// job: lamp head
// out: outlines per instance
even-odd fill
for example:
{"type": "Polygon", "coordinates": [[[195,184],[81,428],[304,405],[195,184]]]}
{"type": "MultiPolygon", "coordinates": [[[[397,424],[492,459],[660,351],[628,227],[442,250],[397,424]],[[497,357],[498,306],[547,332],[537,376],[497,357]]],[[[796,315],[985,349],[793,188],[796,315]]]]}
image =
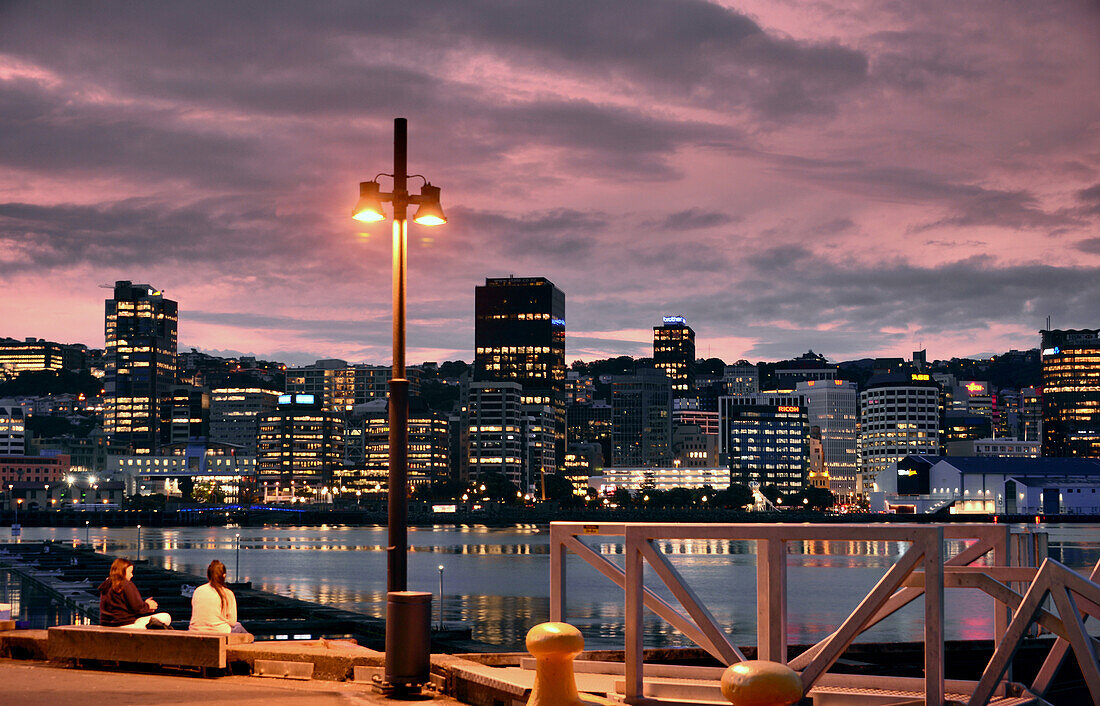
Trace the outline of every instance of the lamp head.
{"type": "Polygon", "coordinates": [[[380,186],[377,181],[360,182],[360,198],[353,210],[352,219],[364,222],[376,222],[386,219],[381,205],[380,186]]]}
{"type": "Polygon", "coordinates": [[[447,220],[440,205],[440,188],[433,186],[429,183],[424,183],[418,201],[419,207],[413,221],[421,225],[432,226],[445,224],[447,220]]]}

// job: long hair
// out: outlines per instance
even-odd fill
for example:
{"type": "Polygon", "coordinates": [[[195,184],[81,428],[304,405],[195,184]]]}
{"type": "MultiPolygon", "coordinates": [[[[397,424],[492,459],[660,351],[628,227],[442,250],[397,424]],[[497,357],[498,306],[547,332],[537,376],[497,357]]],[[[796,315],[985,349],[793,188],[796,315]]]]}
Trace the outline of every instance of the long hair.
{"type": "Polygon", "coordinates": [[[207,571],[208,580],[211,585],[218,593],[223,613],[226,611],[228,604],[228,589],[226,586],[226,570],[224,564],[220,561],[215,559],[209,565],[207,571]]]}
{"type": "Polygon", "coordinates": [[[110,566],[108,580],[109,578],[111,590],[120,591],[124,582],[126,581],[126,568],[133,566],[132,562],[124,558],[116,558],[110,566]]]}

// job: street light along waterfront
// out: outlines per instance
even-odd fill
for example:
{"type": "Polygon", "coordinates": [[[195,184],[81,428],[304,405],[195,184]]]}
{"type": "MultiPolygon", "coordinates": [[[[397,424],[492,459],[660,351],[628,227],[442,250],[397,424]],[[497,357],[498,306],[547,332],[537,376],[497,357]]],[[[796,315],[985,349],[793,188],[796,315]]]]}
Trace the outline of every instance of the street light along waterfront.
{"type": "MultiPolygon", "coordinates": [[[[424,176],[416,175],[424,180],[420,195],[409,195],[407,188],[407,119],[394,118],[394,152],[393,189],[390,193],[381,192],[377,179],[360,183],[360,197],[351,217],[364,223],[384,220],[382,201],[390,201],[393,207],[392,249],[393,349],[393,364],[389,386],[388,420],[389,426],[387,593],[404,592],[407,588],[407,473],[408,443],[408,385],[405,356],[407,269],[407,208],[410,203],[420,206],[413,220],[422,225],[441,225],[447,222],[439,202],[440,189],[431,185],[424,176]]],[[[389,666],[397,660],[390,652],[390,646],[398,644],[397,626],[386,620],[387,682],[391,676],[389,666]]]]}
{"type": "Polygon", "coordinates": [[[425,180],[419,196],[408,194],[407,186],[407,119],[394,118],[394,164],[392,193],[381,192],[377,179],[360,183],[360,198],[352,214],[354,219],[369,223],[384,220],[382,201],[390,201],[393,205],[392,283],[393,315],[393,364],[390,383],[389,416],[388,522],[389,539],[387,573],[388,591],[404,591],[407,587],[407,443],[408,389],[405,355],[407,270],[407,208],[410,203],[420,205],[414,220],[419,224],[432,226],[446,223],[439,201],[440,190],[425,180]]]}

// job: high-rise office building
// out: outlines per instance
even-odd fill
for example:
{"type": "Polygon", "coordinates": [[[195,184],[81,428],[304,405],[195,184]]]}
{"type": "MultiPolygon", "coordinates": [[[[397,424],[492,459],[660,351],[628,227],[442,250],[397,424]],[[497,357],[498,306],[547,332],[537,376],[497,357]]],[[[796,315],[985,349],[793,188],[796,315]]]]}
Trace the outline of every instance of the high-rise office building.
{"type": "Polygon", "coordinates": [[[856,441],[858,434],[859,393],[856,383],[839,380],[811,380],[798,383],[795,390],[805,399],[809,425],[819,428],[824,468],[828,482],[828,488],[840,500],[853,500],[858,490],[859,460],[856,441]]]}
{"type": "Polygon", "coordinates": [[[567,434],[570,446],[576,443],[584,444],[593,443],[601,445],[602,461],[608,461],[613,457],[612,424],[612,406],[604,402],[596,401],[587,403],[572,404],[567,407],[567,434]]]}
{"type": "Polygon", "coordinates": [[[55,372],[63,370],[74,370],[86,367],[87,347],[79,344],[73,345],[62,344],[34,338],[27,338],[22,341],[8,338],[0,338],[0,378],[13,377],[23,372],[55,372]]]}
{"type": "Polygon", "coordinates": [[[170,395],[161,404],[160,445],[165,445],[186,443],[190,441],[207,440],[209,433],[210,409],[210,393],[205,388],[188,385],[177,385],[172,387],[170,395]]]}
{"type": "Polygon", "coordinates": [[[568,371],[565,380],[565,387],[567,400],[567,404],[581,404],[590,403],[593,401],[595,390],[595,382],[592,376],[586,375],[582,375],[578,372],[574,371],[568,371]]]}
{"type": "Polygon", "coordinates": [[[343,465],[345,422],[339,414],[321,409],[323,405],[311,395],[282,395],[276,412],[260,420],[258,440],[257,477],[264,500],[289,501],[314,497],[324,488],[330,487],[343,465]]]}
{"type": "Polygon", "coordinates": [[[904,457],[910,455],[938,455],[940,451],[940,387],[927,373],[905,372],[894,372],[873,376],[860,394],[861,424],[861,486],[858,491],[864,494],[873,490],[874,479],[904,457]]]}
{"type": "Polygon", "coordinates": [[[613,444],[611,465],[621,467],[664,466],[671,464],[671,426],[672,408],[670,382],[663,370],[651,369],[639,369],[632,375],[611,376],[612,436],[613,444]]]}
{"type": "MultiPolygon", "coordinates": [[[[313,365],[286,369],[286,392],[290,394],[304,394],[313,395],[327,411],[348,412],[356,405],[387,397],[391,371],[390,366],[376,366],[361,364],[351,365],[342,359],[317,360],[313,365]]],[[[406,373],[410,396],[418,396],[420,388],[420,369],[408,366],[406,373]]]]}
{"type": "Polygon", "coordinates": [[[694,392],[695,332],[686,322],[683,316],[664,316],[662,325],[653,328],[653,358],[655,366],[663,370],[668,378],[674,399],[682,399],[692,397],[694,392]]]}
{"type": "Polygon", "coordinates": [[[470,480],[476,480],[481,474],[493,472],[502,474],[522,490],[528,483],[524,429],[523,390],[521,384],[505,382],[474,382],[469,385],[469,396],[467,404],[468,434],[466,466],[470,480]]]}
{"type": "Polygon", "coordinates": [[[674,428],[681,426],[697,426],[701,433],[712,436],[717,440],[720,432],[720,416],[718,411],[709,411],[698,409],[674,409],[672,413],[672,423],[674,428]]]}
{"type": "Polygon", "coordinates": [[[805,485],[809,459],[809,429],[805,407],[797,405],[739,404],[729,408],[729,464],[732,482],[743,485],[757,483],[762,486],[773,485],[784,493],[801,491],[805,485]]]}
{"type": "Polygon", "coordinates": [[[23,407],[14,399],[0,399],[0,456],[23,456],[25,452],[25,419],[23,407]]]}
{"type": "Polygon", "coordinates": [[[259,388],[220,388],[212,391],[210,395],[210,424],[209,441],[231,444],[242,447],[242,453],[248,456],[256,456],[260,420],[276,411],[281,392],[259,388]]]}
{"type": "Polygon", "coordinates": [[[719,453],[725,455],[729,453],[730,423],[736,407],[746,405],[755,405],[797,407],[806,408],[806,401],[804,395],[793,390],[770,390],[766,391],[719,397],[718,427],[719,453]]]}
{"type": "Polygon", "coordinates": [[[1016,438],[1025,441],[1042,441],[1042,400],[1039,391],[1035,388],[1021,388],[1020,395],[1016,438]]]}
{"type": "Polygon", "coordinates": [[[555,459],[563,459],[565,449],[565,377],[565,294],[547,279],[542,277],[509,278],[487,278],[485,284],[475,288],[475,356],[473,378],[474,382],[513,382],[522,386],[522,404],[551,406],[555,413],[555,459]]]}
{"type": "Polygon", "coordinates": [[[134,284],[128,281],[117,281],[115,285],[113,298],[105,301],[105,333],[106,339],[104,388],[105,404],[104,429],[112,436],[130,445],[136,454],[151,454],[157,450],[161,406],[171,394],[177,371],[177,331],[178,305],[148,284],[134,284]]]}
{"type": "MultiPolygon", "coordinates": [[[[388,400],[381,398],[355,407],[350,416],[345,456],[348,466],[343,475],[341,485],[353,490],[371,491],[375,483],[385,488],[388,483],[389,453],[389,433],[388,400]]],[[[416,490],[446,481],[449,477],[449,424],[446,415],[429,409],[418,396],[409,400],[408,423],[408,482],[411,489],[416,490]]]]}
{"type": "Polygon", "coordinates": [[[726,366],[723,378],[726,395],[743,395],[755,393],[760,390],[759,379],[759,367],[745,360],[739,360],[735,365],[726,366]]]}
{"type": "Polygon", "coordinates": [[[1100,329],[1076,330],[1041,330],[1042,400],[1042,455],[1057,457],[1100,457],[1100,329]]]}

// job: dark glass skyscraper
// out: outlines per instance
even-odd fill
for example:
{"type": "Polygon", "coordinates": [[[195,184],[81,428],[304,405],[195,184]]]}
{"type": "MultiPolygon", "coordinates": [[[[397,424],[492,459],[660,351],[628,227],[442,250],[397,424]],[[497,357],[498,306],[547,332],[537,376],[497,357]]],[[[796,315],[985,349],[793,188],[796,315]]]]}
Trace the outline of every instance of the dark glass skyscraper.
{"type": "Polygon", "coordinates": [[[475,349],[474,382],[516,382],[522,386],[522,404],[548,406],[554,407],[557,422],[555,430],[557,459],[561,460],[564,453],[565,431],[565,294],[547,279],[542,277],[509,278],[487,278],[485,285],[475,288],[475,349]]]}
{"type": "Polygon", "coordinates": [[[1085,330],[1043,330],[1041,355],[1042,373],[1042,455],[1057,457],[1100,457],[1100,329],[1085,330]]]}
{"type": "Polygon", "coordinates": [[[129,281],[117,281],[114,288],[114,297],[105,301],[105,431],[117,441],[130,444],[136,454],[150,454],[157,450],[161,405],[171,397],[177,374],[177,331],[178,307],[176,302],[165,298],[161,292],[147,284],[133,284],[129,281]]]}
{"type": "Polygon", "coordinates": [[[664,370],[671,384],[672,397],[678,399],[691,397],[694,392],[695,333],[682,316],[664,316],[662,325],[653,328],[653,357],[655,365],[664,370]]]}

